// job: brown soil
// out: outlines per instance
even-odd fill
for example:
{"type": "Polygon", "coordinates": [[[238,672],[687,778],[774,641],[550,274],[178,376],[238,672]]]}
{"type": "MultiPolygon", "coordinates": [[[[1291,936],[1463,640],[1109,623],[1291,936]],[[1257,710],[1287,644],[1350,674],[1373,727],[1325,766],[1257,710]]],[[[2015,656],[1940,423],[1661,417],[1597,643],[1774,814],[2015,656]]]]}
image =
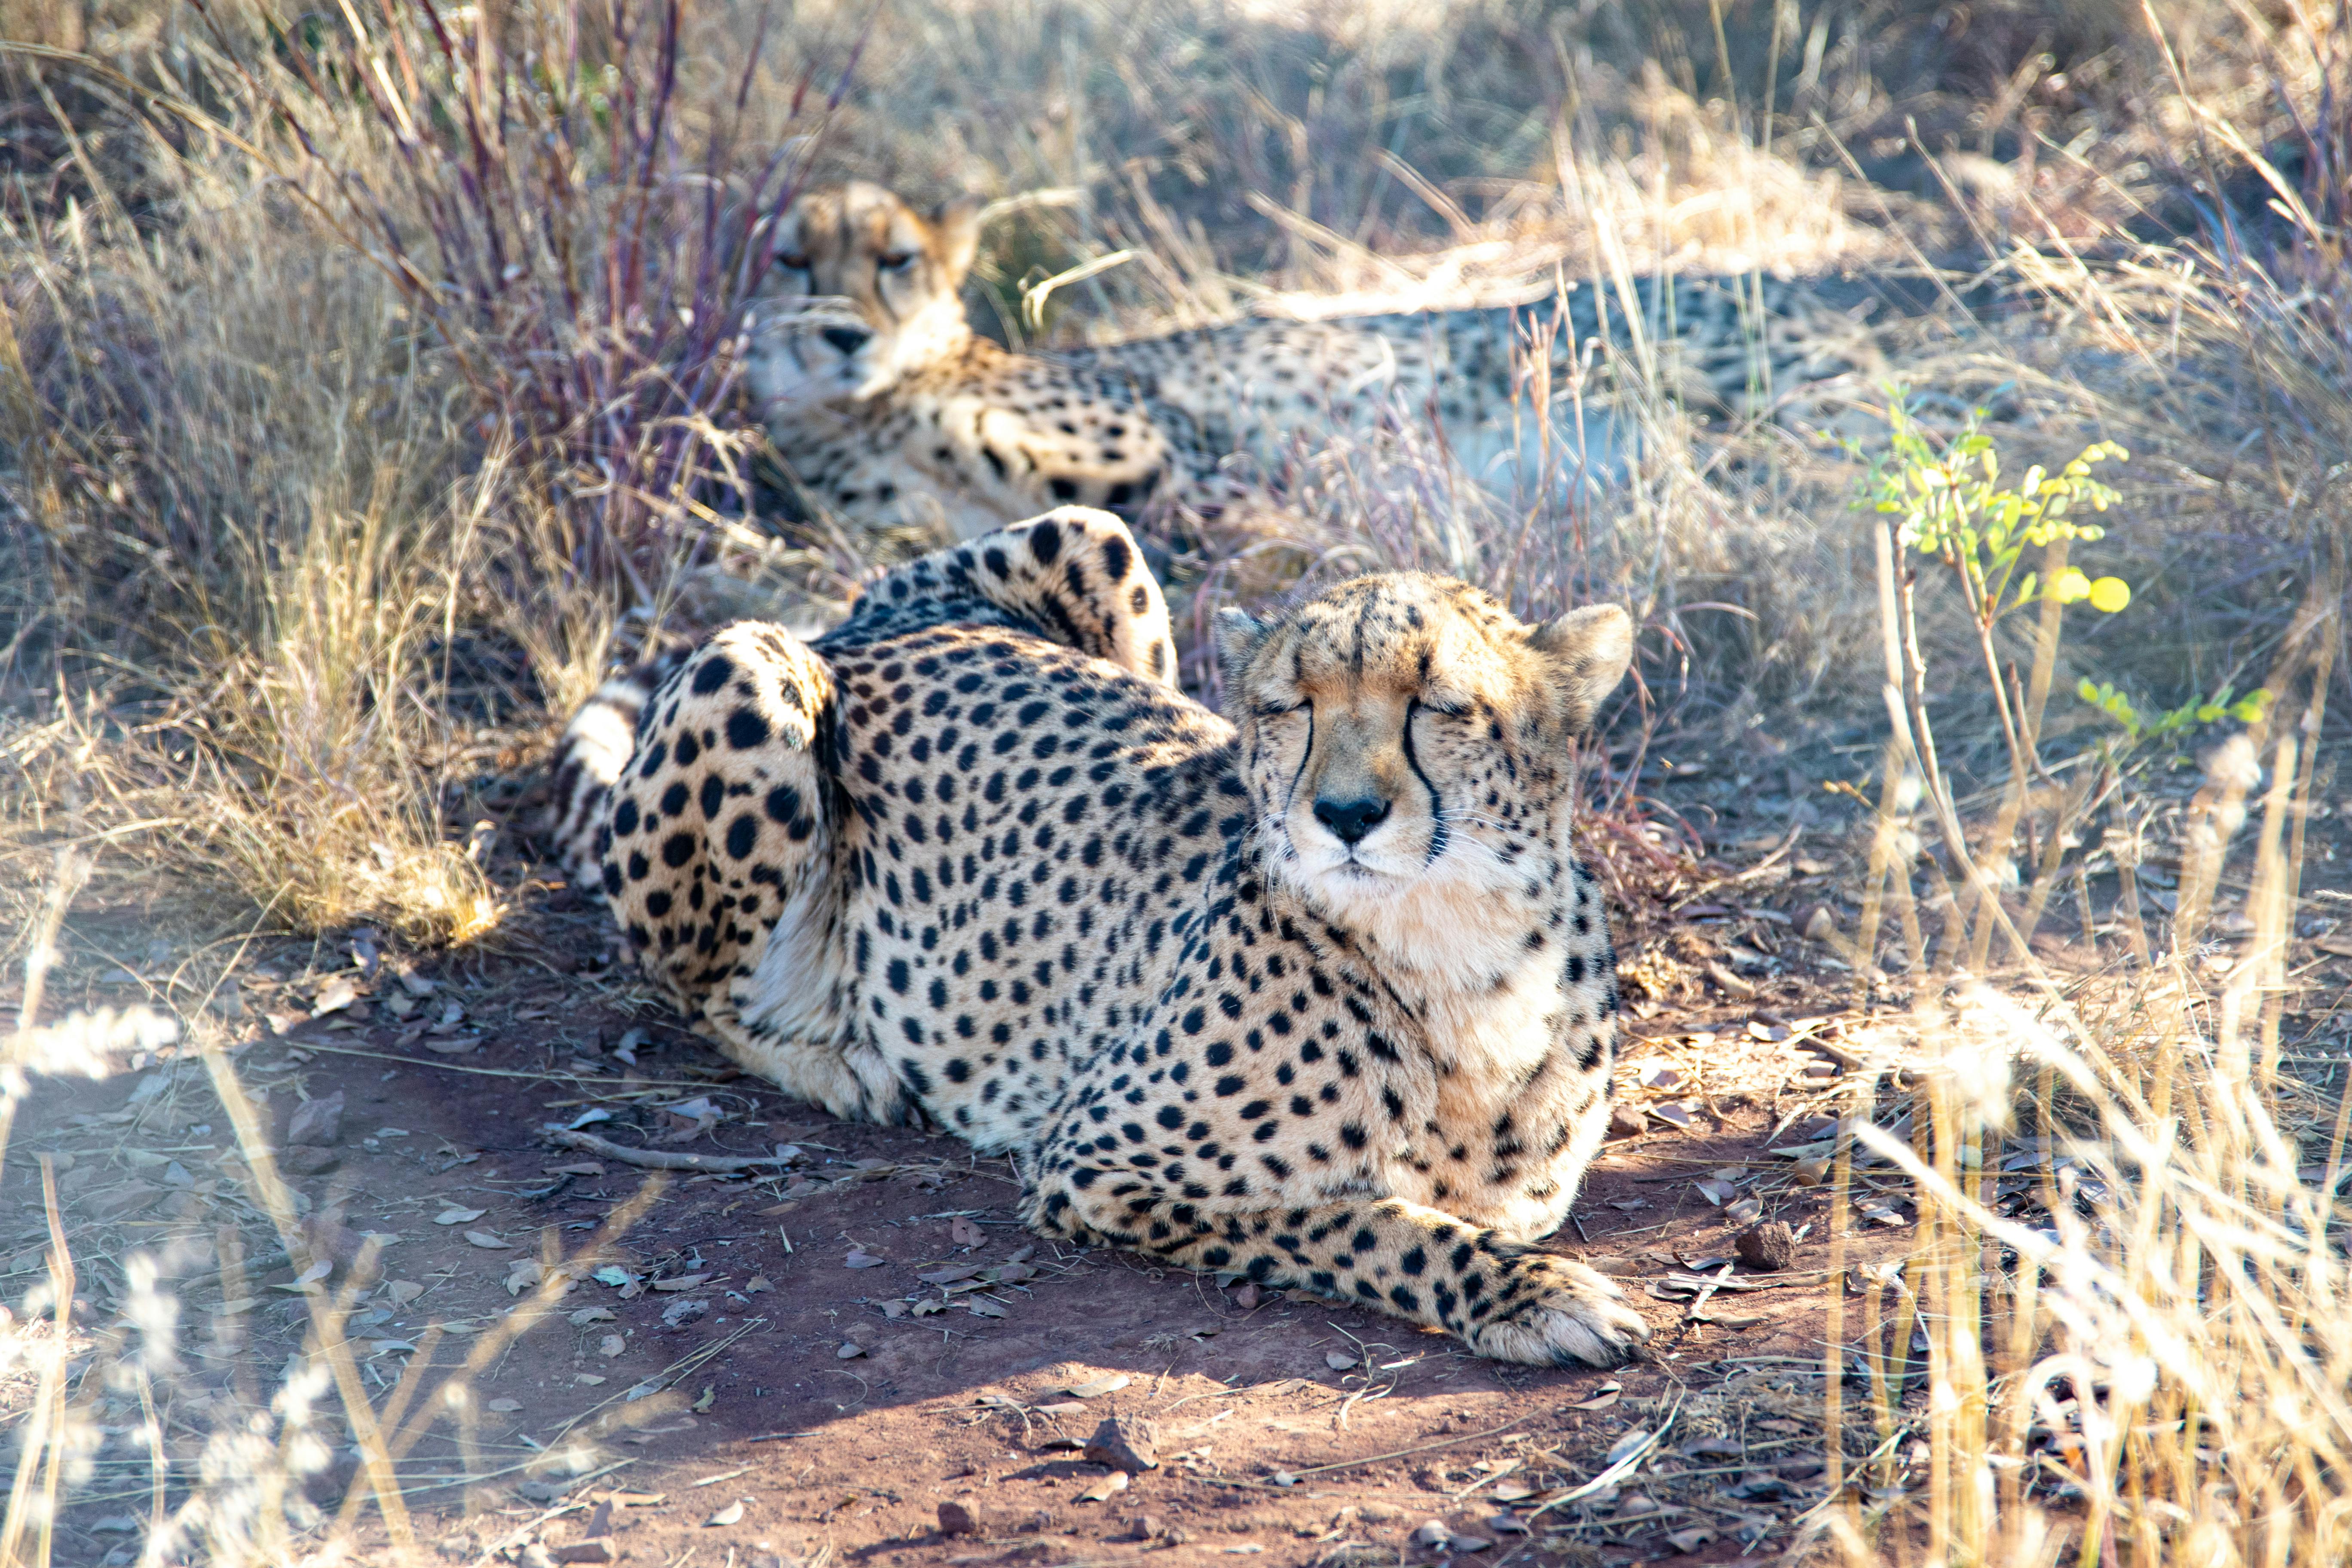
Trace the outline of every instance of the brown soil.
{"type": "MultiPolygon", "coordinates": [[[[173,1057],[101,1082],[37,1079],[7,1152],[0,1290],[16,1308],[47,1277],[37,1156],[49,1156],[79,1287],[71,1331],[90,1338],[71,1397],[99,1446],[59,1517],[57,1562],[128,1563],[156,1503],[138,1391],[110,1345],[142,1306],[135,1258],[157,1258],[178,1306],[183,1362],[151,1385],[171,1469],[162,1506],[177,1508],[206,1441],[264,1411],[314,1322],[300,1275],[316,1259],[333,1266],[311,1289],[351,1310],[346,1346],[376,1405],[405,1374],[431,1423],[400,1466],[415,1536],[452,1562],[595,1560],[594,1538],[635,1563],[747,1568],[839,1560],[910,1564],[1149,1562],[1759,1563],[1780,1558],[1822,1489],[1827,1199],[1793,1158],[1874,1037],[1874,1012],[1788,923],[1806,909],[1799,854],[1769,894],[1734,885],[1654,919],[1618,1092],[1647,1127],[1612,1141],[1556,1248],[1618,1274],[1655,1330],[1653,1360],[1616,1373],[1505,1367],[1387,1318],[1036,1240],[1014,1220],[1015,1175],[944,1136],[835,1123],[736,1073],[607,963],[599,915],[536,909],[520,954],[415,969],[363,950],[257,943],[237,966],[235,1074],[260,1107],[305,1213],[290,1252],[259,1207],[203,1064],[173,1057]],[[628,1146],[706,1154],[801,1153],[776,1173],[661,1175],[552,1144],[546,1130],[602,1113],[582,1130],[628,1146]],[[1723,1273],[1741,1227],[1759,1218],[1795,1228],[1791,1267],[1769,1275],[1738,1262],[1704,1302],[1676,1278],[1723,1273]],[[1150,1421],[1158,1464],[1117,1485],[1081,1448],[1111,1415],[1150,1421]],[[1613,1489],[1571,1499],[1631,1434],[1664,1429],[1654,1454],[1613,1489]],[[289,1147],[297,1110],[340,1092],[345,1108],[324,1153],[289,1147]],[[341,977],[359,1000],[313,1018],[341,977]],[[470,1387],[470,1407],[438,1395],[443,1378],[470,1387]]],[[[331,1390],[319,1390],[319,1427],[334,1454],[302,1487],[329,1514],[362,1477],[331,1390]]],[[[1900,1252],[1911,1212],[1894,1187],[1847,1245],[1856,1266],[1900,1252]]],[[[131,976],[90,959],[48,1011],[132,999],[131,976]]],[[[0,1366],[0,1407],[13,1425],[29,1405],[37,1355],[0,1366]]],[[[36,1321],[8,1336],[22,1352],[49,1331],[36,1321]]],[[[82,926],[82,959],[108,945],[82,926]]],[[[386,1539],[372,1508],[362,1538],[386,1539]]]]}

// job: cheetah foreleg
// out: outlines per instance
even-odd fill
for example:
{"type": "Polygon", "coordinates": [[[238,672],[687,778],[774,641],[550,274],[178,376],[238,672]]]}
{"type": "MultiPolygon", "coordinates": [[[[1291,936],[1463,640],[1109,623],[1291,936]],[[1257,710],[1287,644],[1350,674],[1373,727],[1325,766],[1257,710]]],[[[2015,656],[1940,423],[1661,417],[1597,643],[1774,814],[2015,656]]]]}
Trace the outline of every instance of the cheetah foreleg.
{"type": "Polygon", "coordinates": [[[1584,1265],[1559,1258],[1430,1207],[1394,1199],[1344,1202],[1300,1209],[1221,1213],[1139,1192],[1058,1206],[1050,1198],[1037,1205],[1041,1222],[1150,1254],[1175,1265],[1204,1271],[1236,1271],[1270,1289],[1301,1289],[1452,1332],[1482,1356],[1528,1364],[1612,1366],[1637,1356],[1651,1330],[1611,1281],[1584,1265]]]}

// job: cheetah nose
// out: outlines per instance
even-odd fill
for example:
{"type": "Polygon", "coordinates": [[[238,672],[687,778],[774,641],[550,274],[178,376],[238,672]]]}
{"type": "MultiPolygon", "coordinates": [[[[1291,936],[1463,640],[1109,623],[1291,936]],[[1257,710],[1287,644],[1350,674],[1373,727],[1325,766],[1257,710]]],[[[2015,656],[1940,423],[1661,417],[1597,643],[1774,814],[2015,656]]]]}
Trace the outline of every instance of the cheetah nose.
{"type": "Polygon", "coordinates": [[[843,326],[830,326],[823,329],[820,334],[825,342],[845,356],[853,355],[873,334],[865,328],[843,326]]]}
{"type": "Polygon", "coordinates": [[[1314,807],[1315,818],[1347,845],[1354,846],[1389,816],[1390,802],[1370,797],[1347,802],[1318,799],[1314,807]]]}

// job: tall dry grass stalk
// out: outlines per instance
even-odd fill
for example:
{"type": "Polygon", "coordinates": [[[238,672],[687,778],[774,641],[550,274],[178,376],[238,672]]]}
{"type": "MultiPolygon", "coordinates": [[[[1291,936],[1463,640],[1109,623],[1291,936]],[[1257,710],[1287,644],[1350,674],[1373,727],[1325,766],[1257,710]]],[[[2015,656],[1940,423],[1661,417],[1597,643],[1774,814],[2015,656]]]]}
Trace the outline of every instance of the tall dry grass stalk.
{"type": "MultiPolygon", "coordinates": [[[[1886,905],[1901,917],[1919,1068],[1908,1142],[1855,1115],[1856,1139],[1913,1180],[1919,1207],[1917,1239],[1899,1274],[1842,1281],[1864,1321],[1858,1357],[1844,1295],[1832,1302],[1832,1492],[1813,1521],[1849,1564],[2322,1564],[2352,1556],[2352,1276],[2345,1268],[2346,1085],[2299,1077],[2282,1049],[2281,1022],[2301,985],[2286,963],[2302,910],[2305,828],[2315,808],[2352,578],[2329,458],[2352,413],[2336,297],[2284,288],[2223,249],[2184,244],[2103,269],[2065,256],[2021,258],[2021,268],[2050,300],[2115,435],[2144,443],[2160,478],[2136,487],[2144,506],[2182,483],[2231,491],[2242,508],[2231,555],[2197,547],[2173,555],[2124,621],[2153,609],[2199,637],[2259,625],[2220,669],[2175,643],[2156,651],[2204,683],[2269,693],[2204,750],[2201,782],[2179,823],[2180,882],[2167,921],[2146,921],[2138,870],[2159,782],[2117,739],[2070,781],[2050,779],[2040,759],[2061,629],[2053,609],[2034,626],[2031,683],[2011,673],[2013,769],[1987,834],[1945,821],[1943,863],[1922,899],[1898,825],[1908,801],[1927,793],[1951,816],[1925,707],[1897,695],[1920,657],[1889,538],[1878,550],[1893,730],[1861,938],[1844,951],[1868,971],[1886,905]],[[2027,942],[2074,858],[2084,942],[2100,927],[2126,935],[2125,963],[2086,978],[2046,973],[2027,942]],[[2104,848],[2120,877],[2112,910],[2095,908],[2086,862],[2104,848]],[[2214,935],[2231,866],[2246,890],[2223,942],[2214,935]],[[2271,446],[2264,463],[2233,462],[2250,424],[2271,446]],[[2284,580],[2285,602],[2235,603],[2252,583],[2284,580]],[[2037,825],[2041,838],[2009,879],[2017,832],[2037,825]],[[2010,981],[1999,990],[1979,979],[1991,960],[2010,981]]],[[[2073,657],[2146,673],[2116,637],[2093,637],[2073,657]]],[[[1851,1223],[1841,1164],[1832,1246],[1851,1223]]]]}
{"type": "Polygon", "coordinates": [[[501,911],[462,786],[481,739],[591,689],[625,609],[657,625],[693,573],[742,552],[740,454],[746,440],[711,423],[727,393],[740,298],[765,261],[749,235],[786,196],[809,144],[784,110],[752,113],[756,39],[724,88],[679,85],[689,38],[676,4],[634,15],[556,4],[481,14],[457,34],[431,5],[392,4],[282,29],[262,12],[177,16],[162,54],[128,44],[121,66],[19,37],[5,46],[64,146],[76,193],[0,204],[0,447],[10,455],[9,589],[0,590],[0,679],[42,691],[47,711],[12,724],[10,814],[34,840],[64,831],[109,845],[108,859],[199,869],[305,931],[374,921],[417,942],[467,942],[495,928],[501,911]]]}
{"type": "MultiPolygon", "coordinates": [[[[1820,1515],[1849,1563],[2334,1563],[2352,1550],[2352,1503],[2344,1480],[2352,1415],[2352,1282],[2341,1258],[2344,1117],[2320,1114],[2317,1096],[2284,1079],[2262,1037],[2263,997],[2281,991],[2294,867],[2273,849],[2295,815],[2296,738],[2287,734],[2269,754],[2276,786],[2262,801],[2252,936],[2210,1000],[2193,942],[2150,973],[2022,1002],[1971,984],[1914,1016],[1926,1075],[1909,1143],[1862,1121],[1859,1141],[1911,1177],[1919,1201],[1918,1237],[1899,1283],[1864,1282],[1867,1311],[1895,1297],[1891,1352],[1868,1337],[1877,1425],[1858,1442],[1832,1428],[1832,1453],[1872,1455],[1820,1515]],[[1881,1434],[1898,1426],[1926,1444],[1928,1473],[1905,1491],[1881,1434]],[[2039,1178],[2044,1222],[2021,1222],[2002,1201],[2001,1173],[2023,1169],[2039,1178]]],[[[1832,1379],[1843,1378],[1848,1348],[1834,1332],[1832,1379]]],[[[2242,782],[2221,794],[2223,816],[2243,805],[2242,782]]]]}
{"type": "Polygon", "coordinates": [[[5,439],[25,465],[32,552],[48,602],[17,626],[19,656],[42,655],[49,711],[21,728],[11,749],[20,812],[68,802],[68,837],[139,839],[111,851],[209,871],[309,929],[380,918],[414,938],[462,941],[496,923],[496,896],[444,826],[455,631],[481,620],[500,550],[518,542],[498,516],[508,467],[495,451],[467,476],[468,447],[417,361],[417,346],[383,280],[358,260],[309,246],[262,186],[176,164],[192,211],[168,265],[132,245],[98,246],[63,227],[17,229],[9,348],[22,373],[5,439]]]}

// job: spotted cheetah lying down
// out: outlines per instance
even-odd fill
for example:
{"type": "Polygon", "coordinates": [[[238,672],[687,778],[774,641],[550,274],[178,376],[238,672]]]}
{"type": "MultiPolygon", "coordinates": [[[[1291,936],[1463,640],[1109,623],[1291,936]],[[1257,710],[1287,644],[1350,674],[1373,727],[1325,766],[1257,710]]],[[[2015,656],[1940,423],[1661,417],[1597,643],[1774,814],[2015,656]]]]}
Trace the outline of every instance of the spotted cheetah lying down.
{"type": "Polygon", "coordinates": [[[1530,357],[1558,382],[1549,461],[1603,475],[1624,462],[1624,446],[1594,381],[1572,400],[1566,381],[1604,342],[1693,408],[1770,415],[1784,395],[1875,363],[1875,350],[1854,319],[1805,285],[1748,279],[1634,279],[1604,295],[1580,282],[1538,307],[1396,313],[1318,321],[1255,319],[1097,348],[1013,354],[971,331],[960,294],[981,237],[978,204],[953,202],[923,216],[882,186],[855,183],[803,195],[776,225],[769,274],[754,307],[743,384],[781,458],[812,497],[847,519],[871,525],[939,526],[967,539],[1060,503],[1088,503],[1132,519],[1155,500],[1177,500],[1202,514],[1268,504],[1254,471],[1392,419],[1440,424],[1452,454],[1482,483],[1539,472],[1547,456],[1524,384],[1530,357]]]}
{"type": "Polygon", "coordinates": [[[1616,606],[1593,606],[1531,628],[1466,584],[1417,574],[1360,577],[1265,621],[1228,609],[1217,626],[1231,722],[1178,691],[1166,605],[1123,522],[1071,507],[914,561],[875,582],[838,629],[806,643],[769,624],[736,623],[647,679],[616,679],[575,716],[556,753],[557,840],[577,877],[600,881],[638,960],[725,1054],[811,1103],[856,1121],[933,1123],[1018,1161],[1025,1220],[1039,1232],[1340,1299],[1453,1332],[1481,1354],[1524,1363],[1618,1363],[1649,1333],[1603,1277],[1529,1245],[1561,1224],[1605,1130],[1618,994],[1598,887],[1570,852],[1570,746],[1629,664],[1631,623],[1616,606]]]}

